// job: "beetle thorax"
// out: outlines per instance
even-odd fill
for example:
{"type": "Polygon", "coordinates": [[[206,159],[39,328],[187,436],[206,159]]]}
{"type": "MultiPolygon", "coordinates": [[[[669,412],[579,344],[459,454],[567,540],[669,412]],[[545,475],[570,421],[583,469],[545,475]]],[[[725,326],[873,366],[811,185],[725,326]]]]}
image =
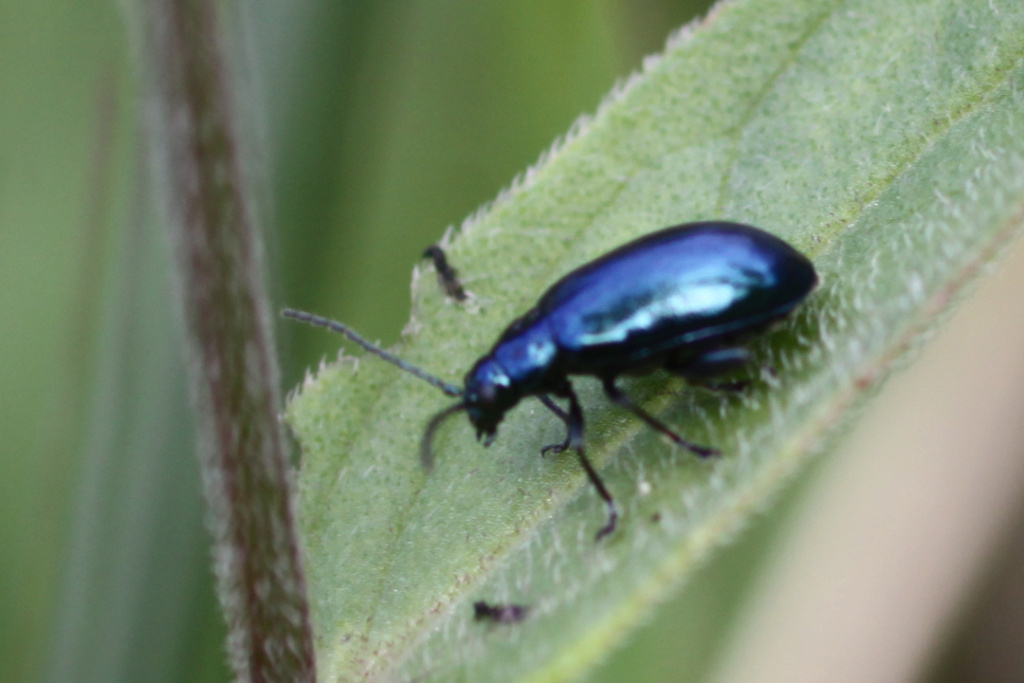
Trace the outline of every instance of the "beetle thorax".
{"type": "Polygon", "coordinates": [[[547,393],[553,388],[548,385],[557,357],[557,347],[544,321],[537,320],[532,311],[512,324],[490,352],[478,361],[465,378],[465,405],[471,421],[477,429],[478,438],[482,435],[492,438],[505,413],[526,396],[547,393]]]}

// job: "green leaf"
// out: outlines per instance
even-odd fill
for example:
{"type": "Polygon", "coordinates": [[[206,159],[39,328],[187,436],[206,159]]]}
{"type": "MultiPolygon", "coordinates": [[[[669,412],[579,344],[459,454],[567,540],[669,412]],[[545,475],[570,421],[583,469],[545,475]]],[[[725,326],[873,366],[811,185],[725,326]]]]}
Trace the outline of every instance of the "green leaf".
{"type": "Polygon", "coordinates": [[[514,316],[523,313],[556,277],[631,238],[682,221],[719,217],[751,223],[781,235],[814,259],[824,283],[793,318],[753,346],[761,367],[772,368],[740,396],[691,391],[665,373],[623,382],[629,393],[692,440],[722,448],[723,457],[708,464],[674,448],[604,400],[592,379],[577,380],[588,421],[587,450],[625,511],[617,533],[602,543],[592,541],[605,513],[572,455],[540,459],[539,447],[562,439],[563,426],[534,400],[525,401],[505,419],[494,446],[485,451],[465,421],[450,421],[436,439],[437,466],[428,476],[420,468],[416,450],[424,423],[448,402],[431,387],[375,359],[344,360],[321,369],[291,402],[287,416],[303,447],[300,509],[320,671],[325,680],[562,680],[582,674],[687,578],[709,552],[727,542],[835,434],[846,418],[1024,223],[1024,7],[1010,2],[759,1],[721,4],[703,24],[686,30],[494,205],[465,224],[448,251],[477,300],[473,307],[446,303],[432,277],[414,278],[414,316],[399,355],[448,379],[461,377],[514,316]],[[502,627],[473,622],[473,601],[529,604],[528,619],[502,627]]]}

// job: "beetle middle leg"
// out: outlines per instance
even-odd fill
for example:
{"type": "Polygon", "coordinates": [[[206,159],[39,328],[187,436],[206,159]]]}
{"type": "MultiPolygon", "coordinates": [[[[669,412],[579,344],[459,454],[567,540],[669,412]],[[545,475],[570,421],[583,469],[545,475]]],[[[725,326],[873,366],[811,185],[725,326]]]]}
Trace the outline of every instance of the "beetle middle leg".
{"type": "Polygon", "coordinates": [[[565,422],[568,432],[565,441],[561,444],[552,444],[541,450],[545,454],[549,451],[560,452],[570,447],[577,453],[579,460],[591,483],[605,503],[608,510],[608,519],[605,525],[596,533],[595,542],[600,540],[615,530],[619,513],[613,497],[584,453],[584,417],[579,401],[569,382],[556,394],[569,400],[569,409],[568,414],[549,397],[542,395],[538,397],[544,405],[565,422]]]}
{"type": "Polygon", "coordinates": [[[628,409],[654,429],[669,437],[675,443],[689,450],[698,456],[704,458],[720,454],[717,449],[698,445],[683,438],[677,434],[670,428],[635,404],[631,399],[616,386],[614,377],[607,377],[602,380],[605,393],[612,402],[624,408],[628,409]]]}

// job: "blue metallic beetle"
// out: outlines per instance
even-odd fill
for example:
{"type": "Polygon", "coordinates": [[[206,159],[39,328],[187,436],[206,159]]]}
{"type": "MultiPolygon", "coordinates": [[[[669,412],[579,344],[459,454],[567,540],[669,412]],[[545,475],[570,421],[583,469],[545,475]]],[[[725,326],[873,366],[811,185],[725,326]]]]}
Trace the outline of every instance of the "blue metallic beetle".
{"type": "Polygon", "coordinates": [[[486,445],[490,444],[504,415],[524,397],[535,396],[568,426],[565,442],[547,447],[543,451],[572,448],[608,509],[608,521],[597,534],[598,540],[615,530],[618,514],[615,501],[584,453],[584,418],[569,375],[592,375],[601,380],[607,397],[680,445],[704,458],[718,451],[689,442],[634,403],[616,386],[615,379],[624,374],[643,374],[662,368],[698,384],[741,367],[750,357],[745,342],[791,312],[816,286],[818,279],[811,261],[780,239],[752,226],[725,222],[701,222],[667,228],[635,240],[575,270],[554,284],[531,310],[513,322],[466,375],[464,389],[440,380],[375,346],[344,325],[303,312],[285,309],[284,315],[340,332],[371,352],[462,400],[437,414],[426,427],[420,453],[426,468],[432,465],[431,441],[443,420],[464,410],[486,445]],[[568,411],[563,410],[553,398],[568,400],[568,411]]]}

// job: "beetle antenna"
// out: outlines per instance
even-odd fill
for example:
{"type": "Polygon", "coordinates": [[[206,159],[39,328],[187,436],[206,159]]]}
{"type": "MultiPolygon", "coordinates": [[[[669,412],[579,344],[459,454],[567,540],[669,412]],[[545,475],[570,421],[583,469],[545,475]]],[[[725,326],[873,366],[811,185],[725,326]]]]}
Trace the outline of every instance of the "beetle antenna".
{"type": "Polygon", "coordinates": [[[325,328],[344,335],[367,351],[429,383],[449,396],[458,397],[463,395],[463,390],[455,385],[446,382],[399,358],[370,342],[350,328],[342,323],[306,312],[290,309],[285,309],[281,312],[283,316],[325,328]]]}
{"type": "Polygon", "coordinates": [[[422,437],[420,450],[421,460],[424,469],[428,471],[432,469],[434,458],[433,459],[432,445],[433,437],[442,423],[449,417],[454,414],[467,408],[465,402],[459,402],[439,412],[431,419],[426,428],[422,437]]]}

